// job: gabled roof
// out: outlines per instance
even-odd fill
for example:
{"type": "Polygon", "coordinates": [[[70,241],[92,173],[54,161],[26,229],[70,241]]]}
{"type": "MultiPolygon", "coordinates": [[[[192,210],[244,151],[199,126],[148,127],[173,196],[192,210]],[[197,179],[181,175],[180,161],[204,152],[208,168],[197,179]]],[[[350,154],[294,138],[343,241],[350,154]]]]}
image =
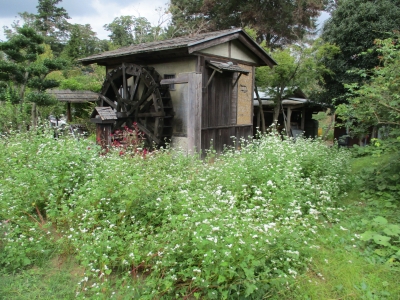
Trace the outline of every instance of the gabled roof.
{"type": "Polygon", "coordinates": [[[126,57],[131,57],[148,58],[156,53],[157,53],[159,57],[178,57],[184,55],[189,55],[207,48],[233,40],[237,39],[253,52],[255,56],[259,58],[259,66],[266,65],[272,66],[271,67],[277,63],[266,53],[264,49],[257,44],[246,32],[239,28],[206,33],[190,36],[179,37],[171,39],[140,44],[133,45],[110,51],[105,52],[80,59],[79,61],[86,65],[87,64],[97,63],[103,65],[108,65],[107,61],[113,60],[114,61],[126,57]]]}

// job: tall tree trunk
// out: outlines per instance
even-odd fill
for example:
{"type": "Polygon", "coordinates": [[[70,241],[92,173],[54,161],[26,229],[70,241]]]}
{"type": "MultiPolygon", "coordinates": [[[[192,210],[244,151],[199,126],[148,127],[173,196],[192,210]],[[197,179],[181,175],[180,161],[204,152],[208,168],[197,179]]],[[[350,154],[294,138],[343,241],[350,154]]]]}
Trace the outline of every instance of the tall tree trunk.
{"type": "Polygon", "coordinates": [[[324,140],[325,141],[327,137],[330,130],[331,129],[335,119],[335,114],[332,114],[331,117],[331,121],[322,138],[322,140],[324,140]]]}
{"type": "Polygon", "coordinates": [[[27,70],[24,75],[24,81],[22,85],[21,83],[20,90],[20,94],[19,92],[20,100],[20,110],[22,114],[23,108],[24,97],[26,85],[29,76],[29,72],[27,70]]]}
{"type": "Polygon", "coordinates": [[[273,119],[273,123],[275,127],[277,127],[279,115],[280,113],[280,109],[281,103],[280,99],[277,99],[274,109],[273,119]]]}
{"type": "Polygon", "coordinates": [[[282,104],[282,96],[284,89],[285,88],[277,87],[277,94],[276,101],[274,109],[273,120],[275,127],[277,127],[278,119],[279,119],[280,111],[282,104]]]}
{"type": "Polygon", "coordinates": [[[261,133],[265,133],[266,130],[265,121],[263,109],[262,101],[259,95],[257,86],[255,84],[255,92],[258,100],[259,106],[259,111],[261,118],[261,133]]]}
{"type": "Polygon", "coordinates": [[[31,115],[32,119],[32,127],[35,128],[37,127],[38,119],[37,111],[37,107],[36,103],[32,103],[31,115]]]}

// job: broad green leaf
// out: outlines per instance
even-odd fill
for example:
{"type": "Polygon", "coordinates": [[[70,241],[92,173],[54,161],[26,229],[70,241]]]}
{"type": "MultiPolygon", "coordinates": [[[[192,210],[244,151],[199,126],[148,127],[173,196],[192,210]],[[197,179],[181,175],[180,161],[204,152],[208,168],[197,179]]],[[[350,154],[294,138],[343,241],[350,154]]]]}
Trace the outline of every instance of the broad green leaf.
{"type": "Polygon", "coordinates": [[[380,245],[386,246],[390,246],[389,240],[392,238],[384,236],[377,234],[375,234],[373,238],[375,242],[376,243],[380,245]]]}
{"type": "Polygon", "coordinates": [[[251,295],[257,288],[258,287],[254,284],[246,284],[245,298],[246,297],[247,297],[251,295]]]}
{"type": "Polygon", "coordinates": [[[371,231],[368,231],[364,232],[364,233],[360,235],[360,239],[364,241],[367,241],[373,238],[376,233],[377,232],[371,231]]]}
{"type": "Polygon", "coordinates": [[[390,253],[391,252],[386,249],[376,249],[374,252],[378,255],[384,257],[389,255],[390,253]]]}
{"type": "Polygon", "coordinates": [[[32,261],[28,258],[26,256],[23,260],[23,265],[26,266],[30,264],[31,262],[32,261]]]}
{"type": "Polygon", "coordinates": [[[386,225],[388,223],[387,219],[381,216],[379,216],[373,219],[373,220],[376,224],[381,225],[386,225]]]}
{"type": "Polygon", "coordinates": [[[225,276],[221,275],[219,275],[217,283],[219,284],[225,282],[226,280],[225,276]]]}
{"type": "Polygon", "coordinates": [[[400,234],[400,226],[398,225],[390,224],[382,231],[386,234],[392,236],[396,236],[400,234]]]}

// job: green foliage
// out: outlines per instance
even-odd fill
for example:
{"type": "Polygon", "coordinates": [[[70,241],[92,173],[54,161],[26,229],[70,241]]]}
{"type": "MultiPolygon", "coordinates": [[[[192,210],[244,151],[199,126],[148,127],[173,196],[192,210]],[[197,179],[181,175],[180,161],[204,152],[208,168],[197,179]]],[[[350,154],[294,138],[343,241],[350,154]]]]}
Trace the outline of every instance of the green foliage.
{"type": "Polygon", "coordinates": [[[91,55],[100,51],[104,51],[109,49],[104,49],[100,46],[100,42],[95,33],[91,28],[90,24],[82,25],[78,24],[70,25],[70,36],[68,41],[63,51],[62,55],[74,60],[91,55]]]}
{"type": "Polygon", "coordinates": [[[336,45],[341,49],[341,53],[336,56],[334,60],[325,62],[330,70],[334,73],[324,76],[326,91],[318,95],[319,100],[330,103],[334,99],[340,103],[346,102],[346,91],[343,84],[360,83],[366,79],[355,73],[348,73],[346,72],[354,68],[369,70],[380,64],[377,58],[377,54],[374,50],[366,55],[359,56],[362,53],[373,48],[375,39],[384,39],[389,37],[393,31],[400,29],[400,20],[398,16],[400,13],[400,1],[396,0],[383,0],[379,1],[359,0],[343,0],[338,3],[337,9],[333,11],[332,16],[325,24],[323,30],[322,37],[325,41],[336,45]]]}
{"type": "Polygon", "coordinates": [[[339,105],[337,109],[338,114],[352,131],[354,136],[366,134],[371,126],[377,126],[387,128],[387,137],[396,138],[400,135],[398,128],[400,124],[400,49],[398,42],[400,36],[398,33],[394,38],[390,38],[385,40],[375,40],[376,47],[364,54],[368,55],[372,52],[379,54],[380,65],[370,70],[360,70],[355,72],[364,78],[368,78],[364,82],[345,85],[349,92],[348,97],[348,103],[339,105]]]}
{"type": "Polygon", "coordinates": [[[400,260],[400,249],[399,245],[400,239],[400,225],[396,224],[390,224],[387,219],[381,216],[373,218],[372,222],[369,220],[364,220],[364,225],[368,225],[369,229],[360,235],[360,239],[369,243],[374,250],[374,253],[379,256],[389,259],[388,263],[392,264],[395,263],[399,264],[400,260]]]}
{"type": "Polygon", "coordinates": [[[109,36],[111,41],[116,45],[121,46],[125,46],[142,43],[154,41],[160,39],[162,30],[159,26],[153,27],[149,21],[145,17],[126,16],[122,16],[116,18],[109,24],[104,25],[104,29],[111,32],[109,36]]]}
{"type": "Polygon", "coordinates": [[[8,100],[4,101],[0,101],[0,133],[3,134],[11,131],[17,129],[23,130],[26,129],[26,120],[28,116],[25,105],[22,110],[8,99],[8,100]]]}
{"type": "Polygon", "coordinates": [[[306,0],[302,1],[241,1],[237,0],[233,1],[206,1],[172,0],[169,9],[172,15],[173,24],[179,28],[184,34],[194,34],[206,31],[220,30],[234,27],[252,27],[257,33],[257,43],[265,41],[269,47],[273,48],[289,44],[301,39],[307,34],[315,30],[315,19],[323,8],[324,1],[317,0],[310,1],[306,0]]]}
{"type": "Polygon", "coordinates": [[[0,271],[0,298],[5,299],[22,300],[39,299],[44,300],[61,299],[65,300],[70,299],[75,299],[74,289],[77,281],[77,277],[73,269],[74,265],[62,258],[58,258],[50,262],[43,263],[40,268],[34,268],[22,273],[7,274],[0,271]]]}
{"type": "Polygon", "coordinates": [[[100,92],[102,85],[104,81],[105,72],[105,68],[101,66],[96,65],[92,65],[85,68],[76,68],[71,70],[65,74],[67,78],[63,79],[60,84],[60,89],[81,90],[89,90],[95,92],[100,92]]]}
{"type": "Polygon", "coordinates": [[[40,106],[48,106],[56,104],[58,101],[51,95],[46,93],[38,92],[30,92],[26,97],[26,99],[27,101],[35,103],[40,106]]]}
{"type": "Polygon", "coordinates": [[[96,297],[97,292],[107,298],[114,292],[121,297],[148,299],[163,299],[193,297],[212,299],[232,298],[237,296],[258,299],[289,284],[308,264],[308,248],[315,243],[315,231],[337,221],[340,211],[333,199],[339,198],[349,183],[347,172],[349,154],[341,149],[329,148],[318,142],[309,140],[283,141],[273,136],[265,136],[253,143],[243,146],[241,151],[228,150],[211,165],[174,151],[154,152],[146,157],[125,155],[113,152],[106,156],[99,156],[99,149],[86,140],[56,139],[45,132],[38,131],[7,136],[2,140],[0,154],[0,219],[4,221],[2,225],[0,263],[8,269],[22,268],[56,252],[76,255],[86,272],[77,290],[79,296],[96,297]]]}
{"type": "Polygon", "coordinates": [[[52,51],[58,54],[62,51],[67,35],[67,30],[69,25],[67,21],[70,17],[64,8],[56,6],[63,0],[39,0],[37,7],[37,15],[34,15],[35,19],[35,25],[38,31],[42,33],[45,39],[45,42],[51,46],[52,51]]]}
{"type": "Polygon", "coordinates": [[[311,46],[304,44],[291,45],[283,49],[276,49],[271,52],[271,56],[278,63],[273,68],[267,67],[260,67],[256,69],[256,85],[267,90],[269,94],[274,96],[275,102],[274,120],[278,118],[281,103],[285,96],[293,95],[294,90],[300,89],[307,94],[311,94],[315,93],[316,82],[322,80],[323,75],[330,72],[323,63],[323,59],[331,59],[340,51],[337,47],[327,43],[323,43],[319,38],[311,46]]]}
{"type": "Polygon", "coordinates": [[[294,89],[299,88],[305,91],[313,87],[313,83],[317,80],[321,80],[323,75],[332,72],[323,64],[323,59],[332,59],[339,51],[338,47],[327,43],[323,43],[321,39],[314,41],[311,47],[306,44],[289,46],[282,50],[277,49],[270,53],[273,58],[278,64],[272,68],[266,67],[261,67],[256,69],[256,82],[259,87],[264,88],[271,88],[274,92],[292,93],[294,89]]]}

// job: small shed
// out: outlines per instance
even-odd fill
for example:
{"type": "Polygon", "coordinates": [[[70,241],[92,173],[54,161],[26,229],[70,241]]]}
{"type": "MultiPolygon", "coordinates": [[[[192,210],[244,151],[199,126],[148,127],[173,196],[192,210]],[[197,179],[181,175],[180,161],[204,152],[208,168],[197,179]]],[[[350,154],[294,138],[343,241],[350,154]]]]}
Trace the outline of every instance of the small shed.
{"type": "MultiPolygon", "coordinates": [[[[283,129],[287,132],[289,136],[295,137],[299,135],[303,135],[307,137],[316,137],[318,133],[318,121],[313,119],[313,115],[321,111],[326,111],[327,107],[322,104],[311,102],[299,88],[293,92],[293,94],[286,97],[282,100],[282,105],[280,114],[278,120],[279,129],[283,129]]],[[[275,103],[273,97],[264,92],[259,92],[260,99],[262,103],[262,109],[264,116],[266,127],[271,126],[274,122],[273,118],[275,103]]],[[[261,112],[258,99],[254,99],[254,135],[261,126],[261,112]]]]}
{"type": "Polygon", "coordinates": [[[181,147],[190,153],[203,152],[212,147],[219,152],[227,145],[233,145],[233,137],[239,138],[253,135],[253,98],[255,67],[262,66],[274,66],[276,62],[249,36],[241,29],[231,29],[130,46],[94,55],[80,60],[84,64],[96,63],[107,67],[107,75],[96,107],[110,107],[116,114],[116,119],[113,124],[113,128],[130,127],[134,121],[141,131],[145,133],[148,140],[161,146],[170,140],[173,147],[181,147]]]}

